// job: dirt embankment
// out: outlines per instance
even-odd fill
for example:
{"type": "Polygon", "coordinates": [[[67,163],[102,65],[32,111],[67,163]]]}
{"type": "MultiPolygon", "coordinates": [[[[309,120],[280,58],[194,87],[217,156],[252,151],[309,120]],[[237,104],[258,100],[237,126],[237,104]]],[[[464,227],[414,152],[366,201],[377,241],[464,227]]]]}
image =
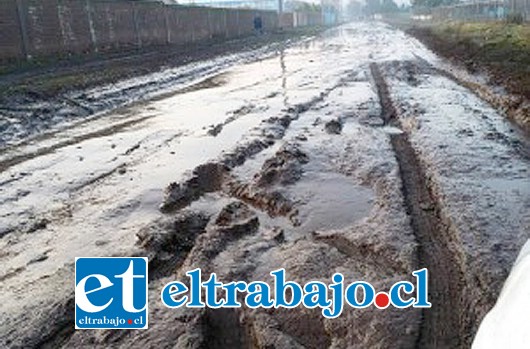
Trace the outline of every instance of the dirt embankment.
{"type": "Polygon", "coordinates": [[[462,79],[458,79],[462,83],[497,108],[505,111],[507,115],[524,128],[530,131],[530,24],[524,24],[518,25],[499,22],[465,23],[461,22],[448,22],[432,25],[415,25],[406,29],[406,32],[416,37],[430,48],[439,54],[466,68],[469,73],[485,73],[490,79],[490,84],[504,87],[509,94],[500,93],[494,89],[488,88],[482,84],[462,79]]]}

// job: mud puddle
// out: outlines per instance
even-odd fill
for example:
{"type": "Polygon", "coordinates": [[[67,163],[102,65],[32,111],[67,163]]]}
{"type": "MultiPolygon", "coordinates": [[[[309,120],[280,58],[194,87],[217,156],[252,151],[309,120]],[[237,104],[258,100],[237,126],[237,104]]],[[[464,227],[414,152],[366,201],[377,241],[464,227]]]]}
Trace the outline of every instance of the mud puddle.
{"type": "Polygon", "coordinates": [[[313,231],[342,229],[351,226],[358,220],[369,215],[374,197],[372,190],[368,188],[354,184],[352,179],[340,174],[331,172],[306,172],[302,179],[293,185],[286,188],[287,193],[298,201],[298,219],[302,222],[300,226],[295,229],[296,234],[304,235],[313,231]]]}

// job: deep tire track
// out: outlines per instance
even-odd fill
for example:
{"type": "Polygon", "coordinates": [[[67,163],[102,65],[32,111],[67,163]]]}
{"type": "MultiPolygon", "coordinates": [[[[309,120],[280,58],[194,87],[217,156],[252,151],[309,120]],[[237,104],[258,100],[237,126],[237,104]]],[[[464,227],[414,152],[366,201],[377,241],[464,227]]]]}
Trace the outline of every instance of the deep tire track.
{"type": "Polygon", "coordinates": [[[124,121],[97,131],[90,132],[77,136],[72,137],[64,141],[61,141],[52,145],[43,147],[31,152],[12,156],[0,161],[0,173],[4,172],[14,166],[29,160],[52,153],[59,149],[76,144],[89,139],[102,137],[114,134],[128,127],[131,127],[154,117],[152,116],[145,116],[138,118],[124,121]]]}
{"type": "MultiPolygon", "coordinates": [[[[432,304],[432,308],[422,310],[422,321],[416,346],[418,348],[466,348],[470,346],[471,336],[469,329],[473,323],[466,311],[465,279],[457,253],[454,248],[455,242],[451,237],[452,227],[446,223],[449,219],[443,219],[440,203],[406,133],[390,135],[391,143],[396,155],[402,181],[402,189],[408,214],[411,219],[411,225],[418,244],[418,262],[420,268],[426,267],[429,271],[429,299],[432,304]]],[[[381,115],[386,124],[393,124],[398,127],[397,112],[391,100],[387,85],[377,64],[371,63],[370,68],[377,90],[381,106],[381,115]]]]}

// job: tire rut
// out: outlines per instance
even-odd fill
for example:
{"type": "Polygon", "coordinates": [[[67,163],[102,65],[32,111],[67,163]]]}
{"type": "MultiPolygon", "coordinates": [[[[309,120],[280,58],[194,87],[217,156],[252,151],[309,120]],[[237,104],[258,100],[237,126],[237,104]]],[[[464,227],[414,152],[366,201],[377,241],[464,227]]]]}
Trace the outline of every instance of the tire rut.
{"type": "MultiPolygon", "coordinates": [[[[407,212],[411,219],[411,225],[418,244],[418,259],[419,267],[427,267],[430,273],[429,282],[429,298],[432,304],[432,308],[423,310],[422,319],[416,348],[462,348],[470,346],[469,326],[471,321],[466,313],[466,301],[464,275],[458,255],[454,248],[455,243],[451,232],[452,228],[441,212],[440,203],[425,172],[420,160],[416,154],[407,134],[391,134],[390,139],[398,162],[407,212]]],[[[386,124],[390,124],[399,127],[397,112],[391,99],[387,85],[377,64],[371,63],[370,68],[378,93],[381,106],[381,115],[386,124]]]]}
{"type": "Polygon", "coordinates": [[[107,136],[119,132],[124,129],[140,123],[152,118],[154,116],[146,116],[119,123],[103,129],[73,137],[64,141],[61,141],[50,146],[41,147],[37,150],[27,153],[12,156],[2,160],[0,160],[0,173],[4,172],[14,166],[29,160],[52,153],[59,149],[76,144],[89,139],[107,136]]]}

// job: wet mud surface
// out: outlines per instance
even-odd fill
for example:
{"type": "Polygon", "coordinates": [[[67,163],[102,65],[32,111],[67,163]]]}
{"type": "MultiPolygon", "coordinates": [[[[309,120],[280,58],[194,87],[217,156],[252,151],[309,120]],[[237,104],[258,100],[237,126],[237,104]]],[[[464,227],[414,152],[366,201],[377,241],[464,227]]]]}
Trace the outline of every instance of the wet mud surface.
{"type": "Polygon", "coordinates": [[[476,94],[440,72],[445,63],[410,36],[380,23],[357,23],[344,25],[255,61],[220,67],[212,77],[192,79],[185,90],[121,109],[39,139],[21,143],[0,154],[0,259],[4,268],[0,274],[0,346],[20,348],[40,347],[283,348],[468,348],[480,320],[493,305],[519,249],[530,236],[530,162],[527,137],[476,94]],[[215,271],[219,280],[271,281],[270,270],[285,267],[288,279],[303,283],[313,280],[329,283],[334,272],[341,272],[347,281],[368,280],[378,290],[387,290],[394,282],[412,279],[411,271],[428,267],[431,309],[346,309],[338,319],[324,319],[318,309],[167,309],[159,302],[160,290],[169,281],[189,282],[185,271],[200,267],[204,276],[215,271]],[[73,331],[73,260],[79,256],[114,256],[140,255],[149,257],[149,331],[73,331]]]}
{"type": "MultiPolygon", "coordinates": [[[[499,22],[493,24],[477,23],[468,24],[469,29],[460,29],[458,24],[454,23],[446,25],[440,24],[432,26],[414,26],[406,31],[420,40],[436,52],[451,60],[455,64],[445,64],[440,66],[441,70],[501,111],[530,134],[530,83],[528,71],[529,59],[527,39],[528,27],[506,24],[499,22]]],[[[467,26],[460,24],[463,28],[467,26]]]]}
{"type": "Polygon", "coordinates": [[[288,31],[269,32],[265,35],[245,37],[221,42],[214,40],[195,43],[186,46],[162,47],[148,51],[135,51],[96,56],[83,59],[75,58],[50,64],[35,62],[20,71],[8,67],[0,80],[0,147],[19,145],[30,138],[39,137],[45,132],[50,138],[59,130],[69,126],[74,126],[86,120],[105,116],[105,113],[125,105],[141,102],[155,98],[163,98],[164,94],[184,93],[196,90],[209,88],[224,83],[223,74],[217,74],[222,70],[235,65],[262,59],[275,54],[277,50],[305,40],[319,32],[320,28],[301,28],[288,31]]]}

